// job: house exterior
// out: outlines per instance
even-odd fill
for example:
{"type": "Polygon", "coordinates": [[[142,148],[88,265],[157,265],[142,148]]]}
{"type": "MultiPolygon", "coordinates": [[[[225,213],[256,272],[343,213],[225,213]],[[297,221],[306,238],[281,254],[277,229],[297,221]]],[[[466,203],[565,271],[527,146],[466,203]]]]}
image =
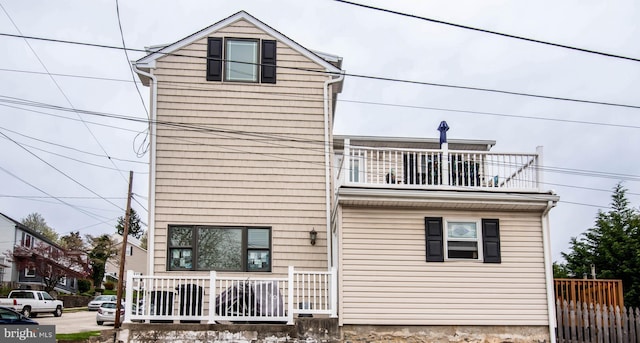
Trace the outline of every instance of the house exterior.
{"type": "MultiPolygon", "coordinates": [[[[490,152],[496,142],[414,138],[334,136],[332,132],[337,97],[343,87],[342,58],[309,50],[245,12],[239,12],[175,43],[150,48],[150,54],[132,64],[151,93],[152,130],[150,183],[149,276],[170,278],[225,277],[243,280],[267,277],[291,277],[294,269],[331,271],[331,294],[317,304],[330,306],[345,340],[387,341],[408,335],[419,341],[463,339],[493,340],[508,337],[523,341],[553,340],[554,317],[548,219],[548,213],[559,197],[541,189],[542,149],[527,154],[490,152]]],[[[285,291],[290,311],[314,306],[293,300],[294,286],[285,291]]],[[[209,306],[210,324],[215,307],[209,306]]]]}
{"type": "MultiPolygon", "coordinates": [[[[125,251],[125,263],[124,270],[131,270],[139,275],[147,272],[147,250],[142,248],[139,240],[130,236],[127,239],[127,245],[125,251]]],[[[117,250],[117,254],[108,260],[105,266],[105,277],[108,276],[118,280],[120,279],[118,275],[120,270],[119,263],[123,240],[122,236],[118,234],[114,234],[110,237],[115,243],[115,247],[117,250]]]]}
{"type": "MultiPolygon", "coordinates": [[[[52,250],[62,250],[64,249],[34,230],[29,228],[4,214],[0,213],[0,236],[9,238],[0,242],[0,250],[3,254],[0,258],[1,281],[6,284],[13,285],[23,288],[40,289],[44,286],[43,279],[43,275],[39,275],[34,268],[18,268],[17,264],[6,254],[11,252],[17,248],[32,249],[42,245],[47,247],[52,250]]],[[[76,277],[69,277],[63,279],[53,290],[64,293],[74,293],[78,291],[78,285],[76,277]]]]}

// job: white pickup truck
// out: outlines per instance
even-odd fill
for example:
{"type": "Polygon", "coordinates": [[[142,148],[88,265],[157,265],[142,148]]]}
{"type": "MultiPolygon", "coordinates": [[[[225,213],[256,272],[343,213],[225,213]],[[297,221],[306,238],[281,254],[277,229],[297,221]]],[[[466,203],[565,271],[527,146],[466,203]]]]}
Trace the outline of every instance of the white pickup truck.
{"type": "Polygon", "coordinates": [[[35,317],[40,313],[51,313],[56,317],[61,317],[64,306],[62,301],[53,299],[49,294],[43,291],[25,290],[14,290],[9,293],[8,298],[4,299],[0,299],[0,306],[8,307],[20,312],[27,317],[35,317]]]}

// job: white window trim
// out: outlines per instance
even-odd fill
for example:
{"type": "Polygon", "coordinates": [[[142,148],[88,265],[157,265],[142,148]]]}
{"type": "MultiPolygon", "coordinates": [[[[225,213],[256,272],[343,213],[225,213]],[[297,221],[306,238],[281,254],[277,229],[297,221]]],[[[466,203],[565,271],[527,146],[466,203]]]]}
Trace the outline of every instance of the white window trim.
{"type": "Polygon", "coordinates": [[[26,267],[24,272],[24,276],[27,277],[35,277],[36,275],[35,269],[36,268],[32,269],[28,267],[26,267]],[[30,272],[28,271],[33,270],[33,274],[28,273],[30,272]]]}
{"type": "Polygon", "coordinates": [[[443,218],[444,223],[443,227],[444,249],[444,257],[445,261],[456,261],[479,262],[484,262],[483,249],[483,243],[482,239],[483,235],[482,228],[482,220],[475,218],[443,218]],[[449,258],[448,255],[449,250],[448,247],[449,240],[448,233],[449,222],[475,223],[477,230],[477,238],[475,239],[463,238],[451,239],[451,241],[466,241],[477,242],[478,255],[478,259],[454,258],[449,258]]]}

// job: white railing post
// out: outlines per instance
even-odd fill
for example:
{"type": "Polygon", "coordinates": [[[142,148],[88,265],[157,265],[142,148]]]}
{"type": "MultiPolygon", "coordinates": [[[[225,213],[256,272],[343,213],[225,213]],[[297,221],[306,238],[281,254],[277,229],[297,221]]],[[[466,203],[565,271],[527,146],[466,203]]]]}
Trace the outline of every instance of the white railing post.
{"type": "Polygon", "coordinates": [[[333,318],[337,318],[338,316],[338,284],[337,279],[338,281],[337,273],[337,269],[335,266],[331,268],[331,287],[330,291],[331,297],[331,312],[330,317],[333,318]]]}
{"type": "Polygon", "coordinates": [[[213,271],[210,271],[209,284],[209,307],[208,320],[208,324],[215,324],[215,322],[214,318],[216,314],[215,310],[216,296],[215,286],[216,284],[216,271],[211,270],[213,271]]]}
{"type": "Polygon", "coordinates": [[[449,185],[449,163],[448,142],[447,144],[446,142],[441,144],[442,157],[441,168],[442,184],[445,185],[449,185]]]}
{"type": "Polygon", "coordinates": [[[294,267],[289,265],[288,270],[288,307],[287,305],[288,311],[288,318],[287,325],[293,325],[294,323],[293,319],[294,303],[294,267]]]}
{"type": "Polygon", "coordinates": [[[133,270],[127,270],[126,275],[126,284],[125,307],[125,314],[124,319],[122,323],[131,323],[131,319],[130,317],[133,311],[133,278],[134,274],[133,270]]]}
{"type": "Polygon", "coordinates": [[[536,151],[537,159],[534,170],[536,171],[536,188],[540,191],[542,191],[543,177],[542,168],[543,170],[543,148],[542,146],[538,146],[537,148],[536,146],[536,151]]]}

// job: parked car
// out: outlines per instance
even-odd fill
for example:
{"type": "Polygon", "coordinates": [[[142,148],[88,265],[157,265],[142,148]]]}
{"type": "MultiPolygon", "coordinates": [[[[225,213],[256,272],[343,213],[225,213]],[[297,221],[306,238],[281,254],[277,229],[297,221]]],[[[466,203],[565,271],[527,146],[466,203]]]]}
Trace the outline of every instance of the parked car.
{"type": "MultiPolygon", "coordinates": [[[[116,307],[116,302],[104,302],[100,306],[96,315],[96,322],[98,325],[102,325],[106,322],[115,322],[116,307]]],[[[120,304],[120,315],[122,321],[125,313],[124,305],[120,304]]]]}
{"type": "Polygon", "coordinates": [[[12,325],[10,324],[19,325],[38,325],[39,323],[33,320],[28,318],[20,313],[8,307],[0,306],[0,325],[12,325]]]}
{"type": "Polygon", "coordinates": [[[115,302],[117,297],[114,295],[98,295],[100,296],[96,296],[93,300],[88,303],[88,310],[91,311],[96,311],[100,308],[103,303],[108,302],[115,302]]]}
{"type": "Polygon", "coordinates": [[[60,317],[62,314],[64,306],[62,301],[56,300],[47,293],[43,291],[27,290],[12,290],[9,294],[7,299],[0,299],[0,306],[8,307],[15,311],[20,312],[26,317],[35,317],[40,313],[51,313],[56,317],[60,317]]]}

